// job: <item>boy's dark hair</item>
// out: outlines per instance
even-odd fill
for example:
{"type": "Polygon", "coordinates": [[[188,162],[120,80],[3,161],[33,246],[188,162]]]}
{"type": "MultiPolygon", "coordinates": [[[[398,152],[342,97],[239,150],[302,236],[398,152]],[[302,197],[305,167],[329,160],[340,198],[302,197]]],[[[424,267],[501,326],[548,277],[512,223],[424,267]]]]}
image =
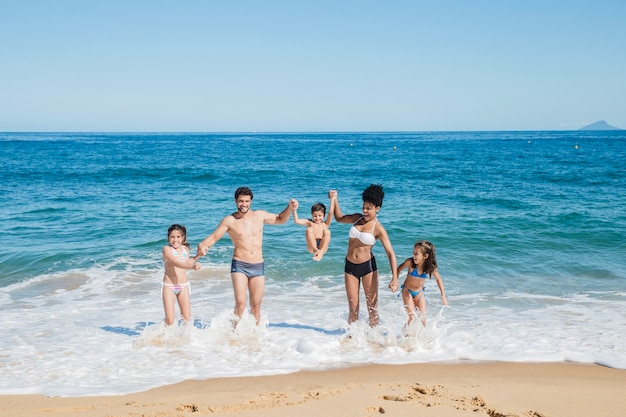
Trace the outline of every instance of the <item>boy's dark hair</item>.
{"type": "Polygon", "coordinates": [[[384,193],[383,188],[381,184],[372,184],[364,190],[362,194],[362,198],[363,202],[368,202],[372,203],[375,207],[382,207],[384,197],[384,193]]]}
{"type": "Polygon", "coordinates": [[[251,200],[253,199],[253,195],[252,190],[248,187],[244,187],[239,187],[235,192],[235,200],[237,200],[240,195],[246,195],[250,196],[251,200]]]}
{"type": "Polygon", "coordinates": [[[324,204],[320,203],[316,203],[312,205],[311,210],[311,214],[316,211],[322,211],[324,216],[326,215],[326,208],[324,204]]]}

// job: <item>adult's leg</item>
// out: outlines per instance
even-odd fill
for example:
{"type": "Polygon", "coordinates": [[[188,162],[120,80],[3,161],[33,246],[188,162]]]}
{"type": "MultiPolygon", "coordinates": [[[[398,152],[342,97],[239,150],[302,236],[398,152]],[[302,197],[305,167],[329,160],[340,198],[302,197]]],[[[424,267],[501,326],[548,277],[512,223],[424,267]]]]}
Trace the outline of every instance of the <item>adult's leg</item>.
{"type": "Polygon", "coordinates": [[[235,305],[234,312],[237,317],[241,318],[244,312],[247,301],[248,279],[243,273],[237,272],[232,272],[231,277],[234,293],[235,301],[235,305]]]}
{"type": "Polygon", "coordinates": [[[344,272],[344,277],[347,299],[348,297],[349,311],[349,318],[348,322],[352,323],[358,319],[359,309],[359,302],[360,280],[353,275],[344,272]]]}
{"type": "Polygon", "coordinates": [[[261,311],[261,305],[264,294],[265,276],[258,276],[248,279],[248,288],[250,295],[250,311],[254,316],[256,320],[256,324],[258,325],[260,321],[261,311]]]}
{"type": "Polygon", "coordinates": [[[372,328],[377,325],[379,321],[378,310],[378,271],[374,271],[362,277],[363,285],[367,306],[369,317],[369,323],[372,328]]]}

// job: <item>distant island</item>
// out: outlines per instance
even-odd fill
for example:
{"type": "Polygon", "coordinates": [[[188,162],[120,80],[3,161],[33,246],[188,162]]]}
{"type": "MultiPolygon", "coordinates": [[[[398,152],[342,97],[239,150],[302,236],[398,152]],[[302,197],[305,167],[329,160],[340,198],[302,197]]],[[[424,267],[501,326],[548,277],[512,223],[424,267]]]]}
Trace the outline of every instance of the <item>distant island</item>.
{"type": "Polygon", "coordinates": [[[606,121],[602,120],[580,128],[579,130],[623,130],[621,129],[608,124],[606,121]]]}

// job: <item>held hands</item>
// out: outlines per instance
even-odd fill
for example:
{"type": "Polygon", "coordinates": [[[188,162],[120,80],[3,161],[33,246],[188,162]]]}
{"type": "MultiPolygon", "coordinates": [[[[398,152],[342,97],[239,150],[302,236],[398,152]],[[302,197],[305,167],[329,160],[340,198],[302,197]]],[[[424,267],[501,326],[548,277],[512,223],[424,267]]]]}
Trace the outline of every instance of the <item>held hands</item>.
{"type": "Polygon", "coordinates": [[[194,257],[187,260],[186,261],[187,265],[187,269],[194,270],[200,270],[202,266],[201,265],[197,260],[200,256],[200,255],[198,252],[194,257]],[[189,263],[189,262],[192,262],[190,266],[189,263]]]}
{"type": "Polygon", "coordinates": [[[299,204],[297,200],[293,198],[290,201],[291,207],[294,211],[298,209],[299,204]]]}
{"type": "Polygon", "coordinates": [[[337,194],[338,195],[336,190],[329,190],[328,194],[328,198],[332,200],[333,198],[337,198],[337,194]]]}
{"type": "Polygon", "coordinates": [[[208,250],[208,248],[207,247],[200,244],[199,244],[197,249],[197,253],[201,256],[205,256],[207,254],[208,250]]]}
{"type": "Polygon", "coordinates": [[[392,279],[388,285],[388,286],[394,294],[398,289],[398,280],[396,279],[392,279]]]}

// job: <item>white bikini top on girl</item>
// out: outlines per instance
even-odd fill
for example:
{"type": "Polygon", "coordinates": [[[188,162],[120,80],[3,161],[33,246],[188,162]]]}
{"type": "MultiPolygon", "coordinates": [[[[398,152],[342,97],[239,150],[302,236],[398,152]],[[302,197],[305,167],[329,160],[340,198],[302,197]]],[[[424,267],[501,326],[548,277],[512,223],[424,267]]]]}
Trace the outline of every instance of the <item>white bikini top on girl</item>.
{"type": "Polygon", "coordinates": [[[365,245],[373,246],[376,241],[375,237],[373,233],[375,229],[376,223],[375,221],[373,226],[372,233],[364,232],[359,231],[354,225],[361,219],[363,218],[363,216],[357,220],[353,225],[349,231],[349,237],[358,239],[365,245]]]}

